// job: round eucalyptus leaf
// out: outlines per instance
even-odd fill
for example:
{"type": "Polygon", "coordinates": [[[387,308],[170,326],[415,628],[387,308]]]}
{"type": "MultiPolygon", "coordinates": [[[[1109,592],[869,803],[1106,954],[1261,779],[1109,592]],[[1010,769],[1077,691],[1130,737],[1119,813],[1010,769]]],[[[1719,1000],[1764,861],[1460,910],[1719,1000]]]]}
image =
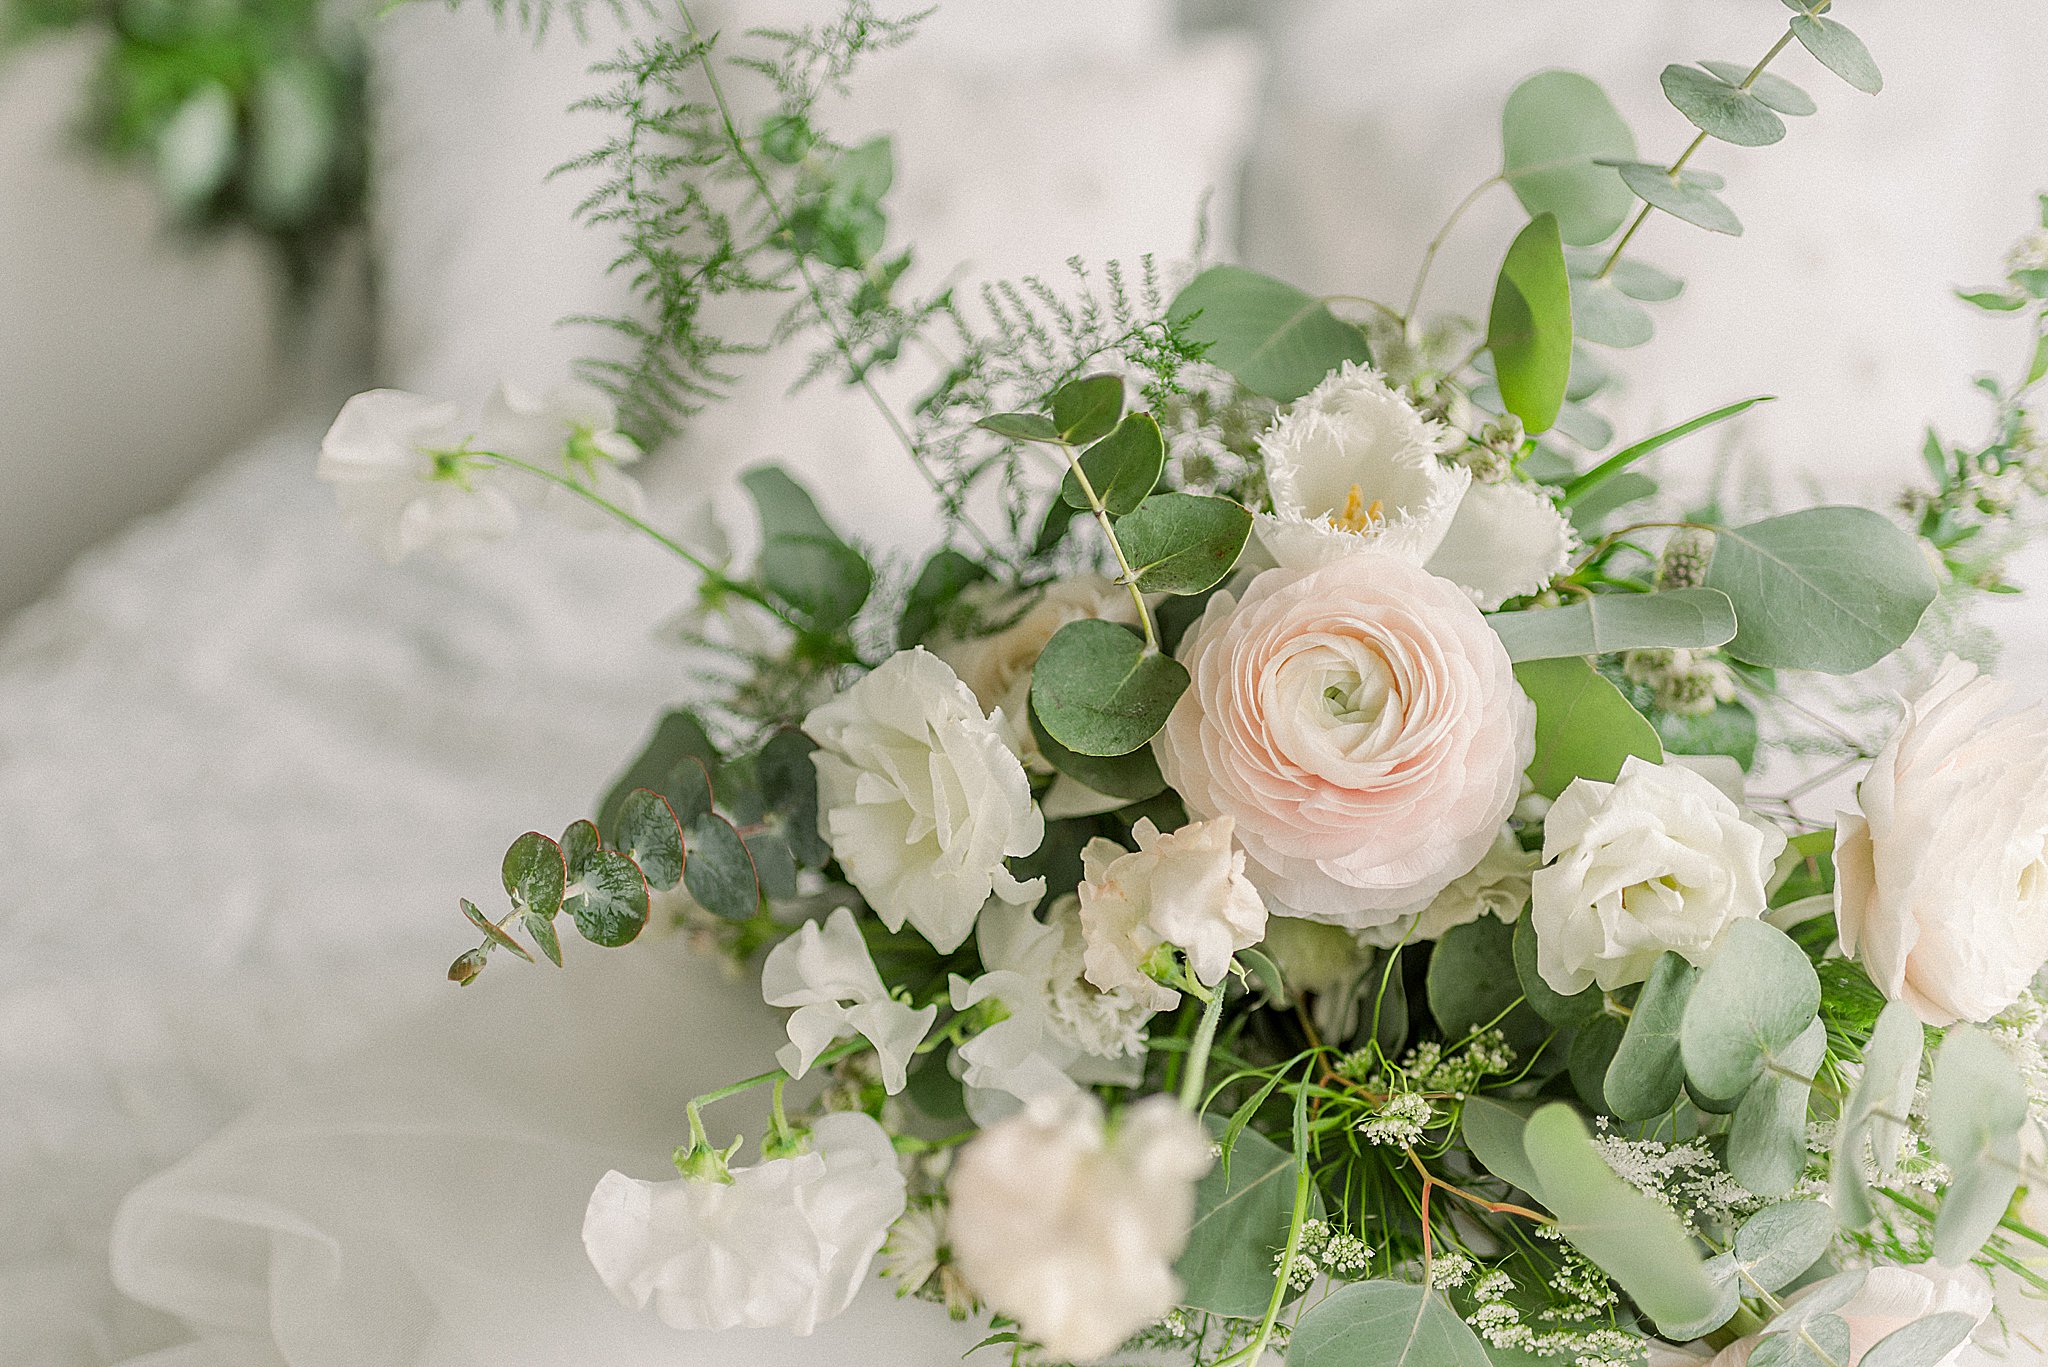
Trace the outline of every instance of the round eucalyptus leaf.
{"type": "Polygon", "coordinates": [[[636,938],[648,917],[649,899],[646,881],[638,867],[626,856],[614,850],[603,850],[593,857],[578,879],[570,887],[562,905],[584,938],[604,947],[620,947],[636,938]]]}
{"type": "Polygon", "coordinates": [[[1935,1225],[1935,1254],[1941,1261],[1959,1266],[1975,1255],[1997,1227],[2020,1181],[2022,1156],[2020,1134],[2028,1115],[2026,1088],[2012,1059],[1996,1041],[1975,1027],[1960,1025],[1949,1029],[1936,1056],[1928,1098],[1928,1137],[1937,1157],[1952,1170],[1952,1178],[1942,1197],[1935,1225]]]}
{"type": "Polygon", "coordinates": [[[1837,21],[1823,16],[1800,14],[1791,20],[1791,30],[1800,43],[1823,65],[1855,89],[1870,94],[1878,93],[1883,85],[1882,75],[1867,48],[1853,32],[1837,21]]]}
{"type": "Polygon", "coordinates": [[[1540,975],[1537,958],[1538,948],[1535,930],[1530,918],[1525,915],[1515,925],[1513,944],[1515,969],[1524,997],[1537,1014],[1553,1025],[1568,1027],[1578,1025],[1601,1013],[1604,999],[1602,992],[1594,985],[1570,996],[1557,993],[1540,975]]]}
{"type": "Polygon", "coordinates": [[[1684,1074],[1679,1037],[1682,1019],[1699,970],[1677,954],[1668,951],[1658,957],[1640,991],[1619,1046],[1605,1076],[1603,1088],[1607,1106],[1618,1119],[1642,1122],[1667,1113],[1677,1102],[1683,1090],[1684,1074]]]}
{"type": "Polygon", "coordinates": [[[1950,1311],[1933,1314],[1903,1326],[1877,1341],[1864,1356],[1859,1367],[1939,1367],[1950,1360],[1950,1355],[1970,1338],[1976,1326],[1976,1317],[1963,1312],[1950,1311]]]}
{"type": "Polygon", "coordinates": [[[1794,1188],[1805,1168],[1810,1082],[1825,1053],[1826,1027],[1816,1018],[1793,1044],[1776,1054],[1770,1067],[1744,1092],[1731,1120],[1726,1161],[1731,1174],[1754,1194],[1768,1198],[1784,1196],[1794,1188]]]}
{"type": "Polygon", "coordinates": [[[1253,527],[1253,514],[1232,499],[1176,491],[1151,495],[1116,524],[1115,533],[1143,591],[1183,595],[1201,594],[1219,583],[1237,563],[1253,527]]]}
{"type": "Polygon", "coordinates": [[[752,918],[760,908],[762,894],[759,875],[748,847],[730,823],[714,813],[692,823],[685,835],[687,855],[682,879],[691,897],[712,913],[726,920],[743,921],[752,918]]]}
{"type": "Polygon", "coordinates": [[[1795,1200],[1766,1207],[1746,1221],[1737,1234],[1734,1252],[1750,1279],[1771,1292],[1787,1285],[1818,1262],[1830,1249],[1836,1233],[1836,1219],[1825,1203],[1815,1200],[1795,1200]]]}
{"type": "Polygon", "coordinates": [[[1549,1031],[1543,1020],[1521,1002],[1522,994],[1514,964],[1513,928],[1486,914],[1472,922],[1452,928],[1439,939],[1431,951],[1425,987],[1430,1011],[1448,1039],[1457,1040],[1490,1025],[1500,1028],[1519,1058],[1533,1056],[1549,1031]]]}
{"type": "Polygon", "coordinates": [[[1827,1315],[1806,1321],[1795,1328],[1766,1336],[1748,1358],[1749,1367],[1840,1367],[1850,1360],[1851,1339],[1846,1322],[1837,1316],[1827,1315]]]}
{"type": "Polygon", "coordinates": [[[1524,1137],[1529,1115],[1527,1106],[1476,1093],[1466,1099],[1461,1111],[1461,1134],[1474,1157],[1495,1177],[1540,1199],[1536,1176],[1524,1149],[1524,1137]]]}
{"type": "Polygon", "coordinates": [[[572,879],[578,877],[591,858],[603,847],[598,827],[588,819],[579,819],[564,830],[559,842],[564,856],[568,877],[572,879]]]}
{"type": "Polygon", "coordinates": [[[629,795],[621,806],[613,840],[614,845],[638,865],[650,886],[658,890],[672,889],[683,874],[684,850],[681,827],[667,800],[649,789],[638,789],[629,795]]]}
{"type": "Polygon", "coordinates": [[[1648,313],[1641,305],[1624,295],[1612,280],[1586,279],[1572,282],[1573,323],[1575,335],[1588,341],[1619,349],[1627,349],[1647,344],[1654,335],[1654,325],[1648,313]]]}
{"type": "Polygon", "coordinates": [[[502,863],[502,884],[517,909],[551,917],[561,908],[566,880],[566,864],[562,849],[554,840],[537,832],[527,832],[519,837],[507,850],[502,863]]]}
{"type": "Polygon", "coordinates": [[[1580,1026],[1572,1038],[1568,1054],[1568,1068],[1575,1090],[1586,1105],[1597,1111],[1607,1109],[1604,1094],[1605,1079],[1613,1064],[1624,1034],[1624,1023],[1616,1017],[1602,1014],[1580,1026]]]}
{"type": "Polygon", "coordinates": [[[1725,1325],[1740,1309],[1744,1286],[1734,1255],[1723,1253],[1707,1259],[1702,1265],[1702,1269],[1717,1289],[1720,1298],[1709,1313],[1694,1321],[1659,1325],[1661,1332],[1673,1342],[1685,1342],[1704,1337],[1725,1325]]]}
{"type": "MultiPolygon", "coordinates": [[[[1537,793],[1555,799],[1577,778],[1612,783],[1630,756],[1659,762],[1664,754],[1655,730],[1606,677],[1600,674],[1581,656],[1527,660],[1514,666],[1515,677],[1536,709],[1536,746],[1527,774],[1537,793]]],[[[1553,609],[1525,615],[1540,617],[1570,609],[1553,609]]]]}
{"type": "Polygon", "coordinates": [[[1124,384],[1119,376],[1104,373],[1082,377],[1062,385],[1050,395],[1047,401],[1053,427],[1060,441],[1070,445],[1083,445],[1108,436],[1122,417],[1125,397],[1124,384]]]}
{"type": "Polygon", "coordinates": [[[1555,215],[1564,242],[1586,246],[1607,239],[1622,225],[1630,207],[1629,194],[1603,160],[1634,158],[1637,149],[1632,132],[1602,88],[1589,77],[1573,72],[1552,69],[1527,78],[1510,93],[1501,117],[1504,154],[1502,175],[1532,218],[1548,212],[1555,215]]]}
{"type": "Polygon", "coordinates": [[[1739,1099],[1764,1070],[1765,1064],[1797,1042],[1816,1017],[1820,1002],[1820,985],[1812,963],[1789,937],[1761,920],[1738,920],[1727,928],[1710,964],[1704,969],[1688,1002],[1681,1030],[1681,1046],[1687,1077],[1697,1090],[1713,1098],[1739,1099]]]}
{"type": "Polygon", "coordinates": [[[1299,398],[1346,361],[1367,364],[1372,357],[1363,331],[1337,318],[1325,304],[1295,287],[1244,268],[1225,265],[1205,269],[1176,296],[1167,310],[1191,340],[1206,344],[1204,359],[1228,372],[1246,389],[1284,403],[1299,398]]]}
{"type": "Polygon", "coordinates": [[[1741,236],[1741,221],[1715,192],[1720,178],[1688,170],[1672,175],[1664,166],[1638,162],[1618,166],[1618,173],[1631,190],[1652,206],[1692,224],[1724,235],[1741,236]]]}
{"type": "MultiPolygon", "coordinates": [[[[1081,473],[1108,514],[1119,517],[1132,512],[1146,499],[1158,482],[1165,461],[1164,441],[1156,420],[1148,413],[1134,413],[1123,418],[1110,433],[1094,443],[1077,459],[1081,473]]],[[[1062,481],[1061,497],[1069,506],[1081,511],[1092,506],[1076,472],[1070,468],[1062,481]]]]}
{"type": "Polygon", "coordinates": [[[1290,1337],[1285,1359],[1287,1367],[1491,1367],[1491,1360],[1477,1336],[1439,1292],[1415,1283],[1377,1280],[1343,1286],[1308,1310],[1290,1337]]]}
{"type": "MultiPolygon", "coordinates": [[[[1291,1224],[1299,1165],[1294,1155],[1251,1128],[1243,1128],[1231,1143],[1228,1160],[1215,1162],[1196,1186],[1195,1213],[1188,1242],[1174,1269],[1183,1283],[1182,1305],[1212,1314],[1251,1319],[1264,1313],[1275,1282],[1275,1256],[1285,1248],[1291,1224]]],[[[1222,1140],[1229,1119],[1211,1114],[1203,1119],[1212,1139],[1222,1140]]],[[[1320,1196],[1312,1192],[1312,1217],[1321,1214],[1320,1196]]]]}
{"type": "MultiPolygon", "coordinates": [[[[1751,93],[1762,103],[1778,113],[1798,117],[1810,116],[1818,110],[1811,96],[1790,80],[1771,72],[1763,72],[1755,76],[1750,87],[1751,93]]],[[[1750,77],[1750,68],[1741,64],[1715,60],[1703,60],[1698,64],[1726,83],[1739,86],[1750,77]]]]}
{"type": "Polygon", "coordinates": [[[1186,668],[1170,656],[1147,649],[1141,637],[1129,628],[1103,619],[1081,619],[1064,626],[1048,641],[1034,667],[1030,695],[1036,715],[1053,739],[1074,752],[1101,757],[1125,755],[1146,744],[1161,728],[1190,681],[1186,668]]]}
{"type": "Polygon", "coordinates": [[[1668,101],[1700,130],[1717,139],[1741,146],[1764,146],[1782,140],[1787,131],[1783,120],[1760,100],[1752,90],[1744,90],[1700,68],[1674,64],[1666,67],[1659,80],[1668,101]]]}

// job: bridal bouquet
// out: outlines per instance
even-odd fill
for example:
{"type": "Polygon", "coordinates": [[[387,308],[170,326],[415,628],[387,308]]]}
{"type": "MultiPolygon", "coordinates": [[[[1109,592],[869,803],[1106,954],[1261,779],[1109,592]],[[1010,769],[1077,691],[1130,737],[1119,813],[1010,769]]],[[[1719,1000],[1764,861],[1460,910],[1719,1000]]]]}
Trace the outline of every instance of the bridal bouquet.
{"type": "Polygon", "coordinates": [[[1655,480],[1662,449],[1764,400],[1750,397],[1612,449],[1601,351],[1649,341],[1652,306],[1681,285],[1631,251],[1665,219],[1739,232],[1703,152],[1776,141],[1814,102],[1774,67],[1789,52],[1869,92],[1878,70],[1825,0],[1796,1],[1760,60],[1667,67],[1662,88],[1700,134],[1670,161],[1649,160],[1593,81],[1546,71],[1508,95],[1497,188],[1526,208],[1481,321],[1421,315],[1429,258],[1406,305],[1316,296],[1235,265],[1102,271],[913,297],[909,251],[889,242],[890,144],[833,141],[820,110],[865,54],[909,35],[858,3],[833,25],[719,41],[695,28],[634,41],[593,103],[623,130],[581,165],[601,175],[585,215],[620,232],[644,313],[609,324],[629,348],[552,394],[503,389],[472,422],[455,405],[379,390],[346,406],[320,454],[347,517],[392,555],[502,536],[533,502],[627,526],[674,552],[701,582],[674,630],[708,678],[693,706],[665,715],[591,819],[512,842],[496,909],[462,903],[481,940],[449,972],[467,983],[502,955],[564,963],[563,925],[608,948],[678,927],[787,1011],[788,1043],[755,1074],[691,1100],[670,1175],[596,1173],[581,1238],[607,1287],[679,1328],[814,1327],[845,1309],[877,1267],[898,1291],[989,1322],[985,1346],[1017,1361],[1159,1360],[1328,1367],[1745,1362],[1754,1367],[1938,1367],[2015,1349],[2048,1243],[2028,1211],[2047,1119],[2048,715],[1948,651],[1971,595],[1993,591],[2048,464],[2026,397],[2048,369],[2048,226],[2016,247],[2004,282],[1963,298],[2026,323],[2031,349],[1979,442],[1926,439],[1929,484],[1887,512],[1820,504],[1749,519],[1655,480]],[[937,497],[930,552],[909,564],[871,556],[781,467],[746,470],[757,544],[734,558],[715,529],[670,534],[623,468],[722,390],[761,348],[813,344],[815,378],[859,389],[937,497]],[[770,338],[721,336],[718,303],[747,292],[790,301],[770,338]],[[1889,661],[1915,684],[1892,725],[1838,681],[1889,661]],[[761,1092],[766,1132],[735,1134],[717,1103],[761,1092]],[[1805,801],[1840,777],[1844,806],[1815,816],[1805,801]],[[744,114],[728,83],[764,88],[769,111],[744,114]]]}

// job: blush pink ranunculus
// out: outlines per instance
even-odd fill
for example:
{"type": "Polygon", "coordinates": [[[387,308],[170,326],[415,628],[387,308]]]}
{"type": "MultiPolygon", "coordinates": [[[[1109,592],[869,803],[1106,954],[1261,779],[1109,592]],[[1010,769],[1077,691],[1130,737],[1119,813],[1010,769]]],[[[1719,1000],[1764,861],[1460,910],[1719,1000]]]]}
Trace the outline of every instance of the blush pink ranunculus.
{"type": "Polygon", "coordinates": [[[1417,909],[1481,861],[1515,803],[1534,744],[1534,709],[1516,682],[1503,645],[1461,589],[1396,556],[1366,549],[1311,570],[1270,569],[1254,578],[1239,599],[1219,592],[1180,648],[1193,681],[1155,743],[1164,775],[1197,817],[1233,817],[1251,878],[1278,912],[1365,929],[1417,909]]]}

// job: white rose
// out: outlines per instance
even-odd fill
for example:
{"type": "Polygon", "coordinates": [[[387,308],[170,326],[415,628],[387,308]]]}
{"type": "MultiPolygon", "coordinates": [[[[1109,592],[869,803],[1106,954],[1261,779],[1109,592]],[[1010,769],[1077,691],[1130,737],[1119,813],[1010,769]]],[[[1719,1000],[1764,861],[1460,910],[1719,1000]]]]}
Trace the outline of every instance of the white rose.
{"type": "Polygon", "coordinates": [[[1162,944],[1183,950],[1194,977],[1207,987],[1221,982],[1236,951],[1257,943],[1265,932],[1268,913],[1257,891],[1245,874],[1245,854],[1233,845],[1234,820],[1228,816],[1192,823],[1162,835],[1148,818],[1137,821],[1132,833],[1140,848],[1135,853],[1098,836],[1083,849],[1084,880],[1079,889],[1081,923],[1086,946],[1086,978],[1103,991],[1126,989],[1160,1010],[1170,1007],[1179,995],[1148,977],[1144,964],[1162,944]]]}
{"type": "Polygon", "coordinates": [[[1438,940],[1450,930],[1489,915],[1504,923],[1517,922],[1530,896],[1532,874],[1542,859],[1533,851],[1525,851],[1511,828],[1504,826],[1488,851],[1475,868],[1454,880],[1419,914],[1387,925],[1369,928],[1360,933],[1366,943],[1380,947],[1438,940]]]}
{"type": "Polygon", "coordinates": [[[853,884],[892,931],[907,921],[944,953],[964,943],[982,906],[993,896],[1012,904],[1033,904],[1044,895],[1043,879],[1020,882],[1005,868],[1004,859],[1033,853],[1042,841],[1044,826],[1021,763],[1002,739],[1002,718],[985,715],[972,694],[946,664],[922,649],[899,653],[807,716],[802,729],[820,746],[813,756],[819,779],[821,831],[853,884]]]}
{"type": "Polygon", "coordinates": [[[1554,502],[1538,488],[1512,480],[1495,484],[1474,484],[1470,471],[1443,460],[1443,429],[1423,417],[1375,371],[1348,363],[1291,406],[1258,441],[1274,510],[1257,515],[1258,538],[1279,566],[1311,570],[1366,546],[1394,554],[1458,584],[1483,609],[1492,610],[1511,597],[1538,591],[1565,567],[1578,539],[1554,502]]]}
{"type": "Polygon", "coordinates": [[[2012,1005],[2048,958],[2048,711],[2036,705],[2000,717],[2011,690],[1951,656],[1925,690],[1907,704],[1901,725],[1884,746],[1857,790],[1857,809],[1840,813],[1836,849],[1836,909],[1843,950],[1861,959],[1879,988],[1933,1026],[1985,1020],[2012,1005]]]}
{"type": "Polygon", "coordinates": [[[1540,974],[1553,989],[1568,996],[1596,983],[1605,991],[1645,980],[1660,953],[1673,950],[1693,963],[1705,963],[1726,927],[1739,919],[1760,917],[1766,909],[1766,883],[1786,842],[1782,832],[1746,817],[1741,808],[1709,780],[1678,764],[1657,765],[1630,756],[1614,784],[1575,779],[1547,812],[1543,853],[1546,864],[1532,875],[1532,910],[1540,974]]]}
{"type": "Polygon", "coordinates": [[[1172,1269],[1189,1236],[1195,1184],[1211,1165],[1211,1142],[1199,1124],[1168,1097],[1152,1096],[1124,1110],[1113,1127],[1105,1126],[1101,1106],[1090,1093],[1076,1092],[1035,1102],[1023,1112],[986,1130],[962,1149],[949,1182],[949,1237],[957,1268],[989,1307],[1016,1319],[1024,1332],[1060,1361],[1098,1360],[1174,1307],[1183,1289],[1172,1269]]]}
{"type": "Polygon", "coordinates": [[[889,995],[850,910],[844,906],[833,911],[823,926],[809,921],[769,952],[762,969],[762,994],[768,1005],[794,1009],[787,1025],[790,1043],[778,1051],[777,1062],[794,1078],[803,1078],[820,1054],[835,1041],[858,1033],[875,1046],[885,1092],[892,1095],[905,1087],[909,1062],[935,1019],[936,1006],[915,1009],[889,995]]]}
{"type": "MultiPolygon", "coordinates": [[[[616,409],[610,396],[593,385],[575,380],[537,393],[505,380],[487,402],[477,436],[479,448],[508,456],[574,481],[635,517],[645,517],[647,500],[639,484],[618,467],[640,459],[640,446],[617,429],[616,409]]],[[[559,486],[528,477],[513,487],[528,490],[552,514],[575,526],[594,528],[617,526],[608,513],[559,486]]]]}
{"type": "Polygon", "coordinates": [[[731,1182],[686,1178],[652,1183],[609,1171],[591,1195],[582,1234],[591,1263],[617,1300],[638,1310],[651,1306],[666,1325],[683,1330],[778,1327],[803,1336],[850,1305],[891,1225],[905,1209],[905,1183],[888,1134],[865,1113],[845,1112],[824,1116],[812,1126],[808,1152],[731,1170],[731,1182]]]}
{"type": "Polygon", "coordinates": [[[354,396],[345,404],[322,441],[316,471],[319,478],[334,485],[344,525],[395,564],[413,551],[432,550],[451,555],[462,554],[512,533],[519,517],[498,470],[478,458],[463,455],[466,438],[458,406],[395,390],[373,390],[354,396]]]}
{"type": "MultiPolygon", "coordinates": [[[[1869,1269],[1858,1292],[1834,1313],[1847,1322],[1850,1336],[1849,1359],[1840,1367],[1857,1367],[1876,1344],[1908,1324],[1938,1313],[1969,1314],[1982,1326],[1992,1311],[1992,1295],[1982,1276],[1973,1268],[1954,1269],[1930,1263],[1911,1266],[1879,1266],[1869,1269]]],[[[1693,1357],[1661,1346],[1652,1352],[1651,1367],[1675,1367],[1690,1362],[1705,1367],[1746,1367],[1763,1336],[1754,1334],[1728,1346],[1712,1358],[1693,1357]]],[[[1992,1367],[1993,1359],[1968,1339],[1928,1367],[1992,1367]]],[[[1787,1304],[1797,1306],[1800,1296],[1794,1295],[1787,1304]]]]}

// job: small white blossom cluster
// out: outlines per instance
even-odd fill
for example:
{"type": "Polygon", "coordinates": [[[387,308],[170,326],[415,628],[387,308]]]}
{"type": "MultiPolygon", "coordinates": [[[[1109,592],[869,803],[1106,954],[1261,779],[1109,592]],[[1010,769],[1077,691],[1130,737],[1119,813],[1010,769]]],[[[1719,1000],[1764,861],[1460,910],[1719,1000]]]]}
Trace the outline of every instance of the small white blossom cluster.
{"type": "Polygon", "coordinates": [[[1461,1250],[1451,1249],[1437,1255],[1430,1266],[1428,1279],[1431,1286],[1444,1292],[1467,1284],[1477,1272],[1478,1266],[1472,1258],[1461,1250]]]}
{"type": "Polygon", "coordinates": [[[1638,649],[1623,653],[1623,673],[1630,680],[1653,690],[1655,707],[1674,714],[1698,716],[1712,713],[1718,705],[1736,700],[1736,677],[1731,667],[1714,652],[1685,649],[1638,649]]]}
{"type": "MultiPolygon", "coordinates": [[[[1355,1235],[1340,1230],[1323,1218],[1304,1221],[1299,1238],[1295,1260],[1289,1272],[1289,1285],[1297,1292],[1306,1291],[1320,1277],[1354,1281],[1367,1270],[1373,1250],[1355,1235]]],[[[1285,1263],[1285,1250],[1275,1253],[1274,1266],[1277,1275],[1285,1263]]]]}
{"type": "Polygon", "coordinates": [[[2048,228],[2033,230],[2017,241],[2009,251],[2006,261],[2007,270],[2012,273],[2034,270],[2048,270],[2048,228]]]}
{"type": "Polygon", "coordinates": [[[1395,1068],[1382,1068],[1380,1054],[1371,1048],[1354,1051],[1340,1059],[1335,1068],[1338,1075],[1383,1092],[1413,1091],[1462,1099],[1474,1091],[1485,1078],[1510,1073],[1517,1059],[1501,1030],[1492,1027],[1476,1034],[1467,1044],[1447,1052],[1441,1040],[1424,1040],[1408,1051],[1395,1068]]]}
{"type": "Polygon", "coordinates": [[[1420,1141],[1425,1131],[1437,1117],[1427,1098],[1419,1093],[1401,1091],[1394,1093],[1375,1111],[1356,1125],[1357,1132],[1369,1143],[1398,1147],[1411,1147],[1420,1141]]]}
{"type": "MultiPolygon", "coordinates": [[[[1588,1321],[1608,1318],[1615,1298],[1611,1285],[1588,1265],[1583,1275],[1566,1265],[1547,1291],[1554,1303],[1539,1314],[1547,1327],[1532,1325],[1511,1298],[1516,1289],[1512,1278],[1502,1269],[1489,1270],[1471,1287],[1474,1306],[1466,1321],[1491,1347],[1572,1363],[1576,1367],[1634,1367],[1644,1361],[1648,1349],[1641,1337],[1608,1324],[1589,1328],[1579,1327],[1588,1321]],[[1599,1293],[1593,1299],[1573,1299],[1597,1279],[1599,1293]]],[[[1583,1262],[1567,1250],[1566,1263],[1583,1262]]]]}
{"type": "Polygon", "coordinates": [[[1653,1140],[1631,1141],[1609,1131],[1603,1119],[1594,1142],[1610,1168],[1639,1191],[1673,1211],[1689,1229],[1737,1223],[1760,1208],[1761,1202],[1729,1174],[1702,1138],[1672,1145],[1653,1140]]]}

